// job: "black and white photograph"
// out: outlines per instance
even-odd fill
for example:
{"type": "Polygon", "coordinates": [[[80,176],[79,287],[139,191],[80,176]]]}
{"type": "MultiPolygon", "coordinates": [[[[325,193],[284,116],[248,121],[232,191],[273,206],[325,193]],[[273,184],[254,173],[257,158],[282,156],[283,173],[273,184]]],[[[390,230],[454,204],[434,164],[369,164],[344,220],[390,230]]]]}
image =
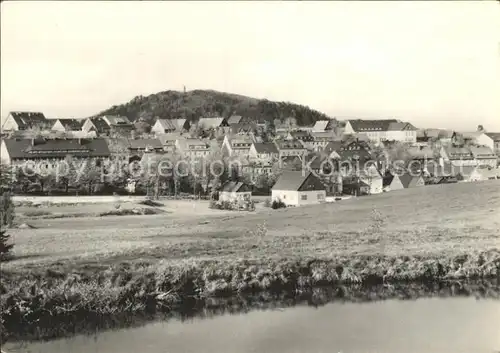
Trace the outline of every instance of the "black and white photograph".
{"type": "Polygon", "coordinates": [[[1,1],[0,226],[0,353],[500,353],[500,1],[15,1],[1,1]]]}

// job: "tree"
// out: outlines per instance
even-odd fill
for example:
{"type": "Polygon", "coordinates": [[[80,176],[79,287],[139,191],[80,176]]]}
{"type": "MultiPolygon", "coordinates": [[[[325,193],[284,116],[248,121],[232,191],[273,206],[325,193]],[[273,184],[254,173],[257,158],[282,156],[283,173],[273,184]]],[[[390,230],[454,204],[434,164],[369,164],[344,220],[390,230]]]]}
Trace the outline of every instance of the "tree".
{"type": "Polygon", "coordinates": [[[138,134],[140,135],[145,134],[149,134],[151,131],[151,125],[142,117],[141,116],[134,124],[135,129],[137,133],[138,134]]]}
{"type": "Polygon", "coordinates": [[[4,261],[13,248],[14,244],[10,244],[8,243],[10,236],[6,234],[6,230],[0,230],[0,261],[4,261]]]}
{"type": "Polygon", "coordinates": [[[77,184],[83,185],[86,187],[90,196],[94,192],[95,186],[101,182],[101,169],[96,166],[90,159],[85,159],[87,160],[82,160],[82,165],[81,163],[78,167],[76,181],[77,184]]]}

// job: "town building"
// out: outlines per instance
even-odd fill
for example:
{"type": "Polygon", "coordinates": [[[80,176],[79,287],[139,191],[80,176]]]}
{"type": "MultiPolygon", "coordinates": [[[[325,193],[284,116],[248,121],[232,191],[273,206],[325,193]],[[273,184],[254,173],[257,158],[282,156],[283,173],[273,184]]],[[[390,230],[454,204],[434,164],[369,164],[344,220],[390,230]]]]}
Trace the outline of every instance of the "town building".
{"type": "Polygon", "coordinates": [[[212,150],[210,144],[207,140],[191,138],[187,138],[185,139],[177,139],[175,143],[175,150],[188,159],[205,158],[209,156],[212,150]]]}
{"type": "Polygon", "coordinates": [[[239,203],[250,202],[252,195],[252,186],[243,182],[229,181],[223,185],[219,194],[219,201],[232,202],[239,203]]]}
{"type": "Polygon", "coordinates": [[[172,119],[157,119],[153,126],[152,125],[151,131],[152,133],[159,134],[172,133],[178,130],[178,128],[172,119]]]}
{"type": "Polygon", "coordinates": [[[82,119],[56,119],[56,120],[51,129],[51,130],[56,131],[66,132],[77,131],[82,131],[82,127],[86,120],[82,119]]]}
{"type": "Polygon", "coordinates": [[[280,140],[275,142],[276,146],[278,150],[279,158],[290,156],[297,156],[302,157],[308,152],[304,145],[300,140],[280,140]]]}
{"type": "Polygon", "coordinates": [[[378,120],[366,120],[357,119],[353,120],[347,120],[344,134],[349,134],[364,133],[372,141],[376,143],[383,141],[396,141],[413,144],[416,143],[417,129],[412,124],[394,119],[378,120]]]}
{"type": "Polygon", "coordinates": [[[383,178],[383,191],[388,192],[388,191],[392,191],[404,189],[404,187],[397,173],[392,173],[388,172],[383,178]]]}
{"type": "Polygon", "coordinates": [[[250,136],[246,135],[240,135],[230,136],[226,134],[223,141],[222,146],[223,153],[229,156],[235,156],[248,157],[251,147],[254,142],[250,136]]]}
{"type": "Polygon", "coordinates": [[[45,168],[56,168],[59,162],[69,157],[76,159],[88,159],[94,161],[98,165],[109,159],[110,153],[108,146],[105,140],[100,138],[92,139],[35,139],[8,138],[2,139],[1,146],[1,160],[3,164],[12,165],[21,165],[28,162],[32,164],[41,165],[45,168]]]}
{"type": "Polygon", "coordinates": [[[443,146],[440,150],[440,158],[441,164],[445,163],[449,163],[453,166],[457,167],[462,166],[473,166],[477,165],[477,161],[472,154],[469,148],[463,147],[443,146]]]}
{"type": "Polygon", "coordinates": [[[304,173],[301,171],[283,171],[273,187],[272,188],[272,201],[282,201],[288,206],[298,206],[310,204],[316,204],[325,202],[326,196],[326,188],[319,178],[311,172],[304,173]]]}
{"type": "Polygon", "coordinates": [[[498,157],[493,151],[490,147],[484,146],[469,146],[468,148],[476,162],[476,166],[485,166],[493,168],[496,168],[498,164],[498,157]]]}
{"type": "Polygon", "coordinates": [[[493,140],[493,149],[494,153],[498,156],[500,156],[500,133],[496,133],[489,132],[485,133],[493,140]]]}
{"type": "Polygon", "coordinates": [[[40,112],[23,112],[18,111],[14,112],[10,112],[2,125],[2,132],[7,131],[13,131],[35,129],[41,130],[50,129],[52,122],[44,116],[44,114],[40,112]]]}

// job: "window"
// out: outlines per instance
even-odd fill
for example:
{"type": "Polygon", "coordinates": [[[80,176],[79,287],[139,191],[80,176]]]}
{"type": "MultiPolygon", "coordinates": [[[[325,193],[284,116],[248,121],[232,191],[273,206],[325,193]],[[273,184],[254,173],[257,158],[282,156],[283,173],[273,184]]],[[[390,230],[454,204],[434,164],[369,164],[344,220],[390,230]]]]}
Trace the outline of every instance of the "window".
{"type": "Polygon", "coordinates": [[[307,200],[307,195],[301,195],[301,200],[307,200]]]}
{"type": "Polygon", "coordinates": [[[324,195],[322,194],[317,194],[317,199],[319,200],[323,200],[324,199],[324,195]]]}

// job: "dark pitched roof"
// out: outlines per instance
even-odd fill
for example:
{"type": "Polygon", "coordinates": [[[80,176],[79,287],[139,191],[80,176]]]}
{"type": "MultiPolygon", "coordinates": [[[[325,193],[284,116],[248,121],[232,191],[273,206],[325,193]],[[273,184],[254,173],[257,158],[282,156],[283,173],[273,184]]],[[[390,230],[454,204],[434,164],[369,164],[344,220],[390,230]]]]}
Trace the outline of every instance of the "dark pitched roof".
{"type": "Polygon", "coordinates": [[[339,153],[339,152],[342,148],[342,142],[340,141],[331,141],[325,146],[326,147],[322,150],[326,153],[330,154],[335,151],[335,152],[339,153]]]}
{"type": "Polygon", "coordinates": [[[110,129],[110,127],[102,117],[93,117],[95,118],[91,118],[91,120],[98,133],[108,132],[110,129]]]}
{"type": "Polygon", "coordinates": [[[78,130],[82,130],[81,129],[85,120],[81,119],[56,119],[68,130],[74,131],[78,130]]]}
{"type": "Polygon", "coordinates": [[[10,158],[21,158],[25,159],[38,158],[63,158],[67,155],[71,155],[85,157],[106,157],[110,155],[107,143],[104,139],[50,139],[46,140],[42,139],[5,139],[5,144],[9,153],[10,158]]]}
{"type": "Polygon", "coordinates": [[[10,112],[11,115],[18,125],[19,129],[26,129],[36,127],[45,127],[48,122],[46,118],[43,113],[39,112],[10,112]]]}
{"type": "Polygon", "coordinates": [[[495,141],[500,141],[500,133],[488,132],[487,131],[486,135],[493,139],[495,141]]]}
{"type": "Polygon", "coordinates": [[[298,171],[283,171],[281,175],[276,182],[272,189],[273,190],[307,191],[316,190],[325,190],[324,186],[321,182],[312,172],[298,171]]]}
{"type": "Polygon", "coordinates": [[[229,117],[227,121],[229,125],[235,124],[239,124],[241,122],[242,118],[242,116],[240,115],[233,115],[229,117]]]}
{"type": "Polygon", "coordinates": [[[355,120],[348,120],[352,127],[354,131],[358,132],[369,131],[388,131],[389,127],[391,123],[398,123],[398,120],[394,119],[372,120],[353,119],[355,120]]]}
{"type": "Polygon", "coordinates": [[[293,141],[287,140],[283,140],[279,141],[276,141],[276,143],[278,150],[285,149],[304,149],[304,147],[303,143],[299,140],[291,140],[293,141]]]}
{"type": "Polygon", "coordinates": [[[404,188],[409,188],[407,187],[415,186],[419,179],[423,178],[422,177],[421,175],[416,176],[409,173],[405,173],[405,174],[399,176],[399,178],[404,188]]]}
{"type": "Polygon", "coordinates": [[[162,149],[163,145],[160,139],[151,138],[149,139],[131,139],[127,142],[129,142],[129,148],[132,149],[144,149],[148,148],[157,149],[162,149]]]}
{"type": "Polygon", "coordinates": [[[257,152],[257,153],[266,154],[278,153],[278,150],[275,144],[273,143],[254,143],[254,146],[257,152]]]}
{"type": "Polygon", "coordinates": [[[221,191],[224,192],[246,192],[251,191],[251,186],[242,182],[228,181],[222,186],[221,191]]]}

